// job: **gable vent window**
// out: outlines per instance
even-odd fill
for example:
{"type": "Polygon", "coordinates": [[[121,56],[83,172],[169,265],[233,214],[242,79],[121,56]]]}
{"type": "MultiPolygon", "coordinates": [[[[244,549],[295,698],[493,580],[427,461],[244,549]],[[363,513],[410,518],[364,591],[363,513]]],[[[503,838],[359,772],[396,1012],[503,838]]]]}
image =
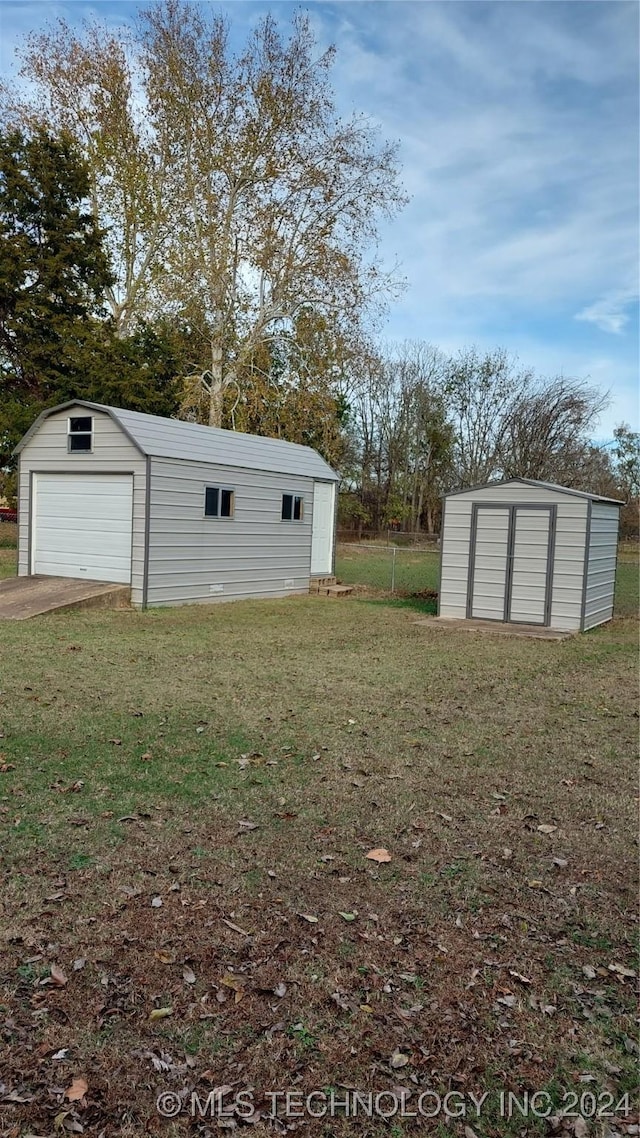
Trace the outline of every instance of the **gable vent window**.
{"type": "Polygon", "coordinates": [[[93,448],[93,419],[90,415],[80,417],[70,417],[68,421],[68,452],[91,452],[93,448]]]}
{"type": "Polygon", "coordinates": [[[295,521],[302,521],[304,514],[304,502],[303,497],[290,494],[283,494],[282,499],[282,520],[295,521]]]}
{"type": "Polygon", "coordinates": [[[234,491],[228,488],[210,487],[205,487],[205,503],[204,512],[206,517],[214,517],[229,518],[233,517],[234,511],[234,491]]]}

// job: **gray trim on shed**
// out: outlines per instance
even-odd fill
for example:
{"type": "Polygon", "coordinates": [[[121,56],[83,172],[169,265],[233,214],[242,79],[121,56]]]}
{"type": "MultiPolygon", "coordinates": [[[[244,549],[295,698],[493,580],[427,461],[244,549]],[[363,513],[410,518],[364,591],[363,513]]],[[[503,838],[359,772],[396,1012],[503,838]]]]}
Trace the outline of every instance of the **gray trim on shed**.
{"type": "Polygon", "coordinates": [[[513,623],[539,623],[562,630],[587,630],[612,618],[614,598],[619,508],[619,501],[527,479],[512,479],[446,495],[443,500],[438,615],[447,619],[476,618],[513,623]],[[540,521],[529,524],[524,518],[524,511],[539,511],[540,521]]]}
{"type": "Polygon", "coordinates": [[[557,513],[557,505],[542,503],[509,503],[492,501],[488,502],[473,503],[471,520],[466,608],[466,619],[473,619],[473,606],[478,514],[480,510],[507,510],[509,517],[508,523],[504,591],[503,615],[502,621],[491,617],[482,617],[486,620],[495,620],[499,623],[527,624],[532,622],[514,620],[510,617],[513,583],[513,565],[516,534],[516,512],[520,510],[547,511],[549,515],[549,527],[547,543],[547,560],[545,578],[545,601],[543,626],[548,627],[550,620],[552,597],[553,569],[553,552],[555,545],[555,533],[557,513]]]}
{"type": "Polygon", "coordinates": [[[550,627],[553,598],[553,582],[555,555],[555,546],[557,522],[557,504],[550,505],[550,521],[547,552],[546,592],[545,611],[545,619],[544,623],[546,627],[550,627]]]}
{"type": "Polygon", "coordinates": [[[81,399],[73,399],[44,410],[34,422],[14,449],[13,454],[20,454],[25,447],[38,430],[44,421],[53,415],[64,411],[75,406],[81,406],[88,409],[106,413],[116,422],[133,446],[138,450],[141,455],[145,453],[136,440],[119,420],[116,413],[116,409],[81,399]]]}
{"type": "Polygon", "coordinates": [[[443,555],[445,527],[446,507],[446,497],[442,499],[442,508],[440,530],[439,567],[438,570],[438,589],[436,615],[440,617],[440,602],[442,573],[443,555]]]}
{"type": "Polygon", "coordinates": [[[33,484],[34,470],[29,470],[29,503],[28,520],[27,543],[27,561],[28,571],[31,576],[32,571],[33,559],[32,555],[33,549],[33,507],[34,503],[33,492],[33,484]]]}
{"type": "Polygon", "coordinates": [[[589,553],[591,532],[592,516],[592,503],[588,502],[587,519],[585,541],[583,578],[581,604],[580,630],[584,632],[585,626],[586,607],[589,564],[589,553]]]}
{"type": "Polygon", "coordinates": [[[466,605],[466,616],[469,620],[472,616],[473,596],[473,592],[475,576],[475,566],[477,539],[478,504],[474,503],[472,508],[468,568],[466,605]]]}
{"type": "Polygon", "coordinates": [[[612,504],[623,505],[623,501],[605,497],[588,492],[573,489],[554,484],[521,477],[515,477],[509,479],[490,481],[450,492],[443,497],[448,498],[468,494],[487,489],[497,489],[507,486],[517,484],[543,489],[581,498],[612,504]]]}
{"type": "MultiPolygon", "coordinates": [[[[34,554],[38,551],[34,548],[33,539],[34,501],[33,491],[34,479],[49,475],[55,477],[73,477],[75,472],[71,470],[55,470],[38,467],[29,471],[29,518],[28,541],[28,559],[29,575],[34,575],[34,554]]],[[[132,499],[134,489],[135,471],[118,469],[117,471],[107,468],[97,468],[82,471],[83,478],[102,477],[109,477],[113,475],[132,477],[132,499]]],[[[133,522],[133,502],[132,505],[132,520],[130,562],[130,584],[133,585],[133,566],[134,560],[133,551],[135,536],[133,522]]]]}
{"type": "Polygon", "coordinates": [[[506,564],[503,613],[503,621],[508,623],[513,582],[513,564],[515,541],[515,511],[517,507],[511,505],[509,509],[506,564]]]}

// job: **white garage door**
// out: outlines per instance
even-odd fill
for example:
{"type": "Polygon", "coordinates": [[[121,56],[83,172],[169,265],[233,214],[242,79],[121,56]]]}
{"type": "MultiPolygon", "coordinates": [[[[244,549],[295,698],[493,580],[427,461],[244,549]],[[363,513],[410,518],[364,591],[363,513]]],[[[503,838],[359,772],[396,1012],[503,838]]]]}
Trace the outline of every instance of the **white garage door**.
{"type": "Polygon", "coordinates": [[[328,575],[332,572],[334,525],[334,487],[333,483],[315,482],[314,487],[311,559],[311,574],[318,576],[328,575]]]}
{"type": "Polygon", "coordinates": [[[36,574],[80,578],[108,582],[129,583],[131,578],[132,511],[133,481],[132,475],[33,474],[32,536],[32,572],[36,574]]]}

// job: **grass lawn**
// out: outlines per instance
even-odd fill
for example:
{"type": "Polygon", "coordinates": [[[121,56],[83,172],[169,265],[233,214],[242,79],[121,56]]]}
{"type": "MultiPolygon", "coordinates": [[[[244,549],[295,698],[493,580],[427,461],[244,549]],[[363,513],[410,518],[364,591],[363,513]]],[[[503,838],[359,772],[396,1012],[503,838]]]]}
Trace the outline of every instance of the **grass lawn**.
{"type": "Polygon", "coordinates": [[[0,580],[15,575],[17,570],[17,526],[11,523],[4,522],[0,524],[0,580]]]}
{"type": "Polygon", "coordinates": [[[218,1133],[217,1121],[189,1119],[189,1097],[222,1086],[253,1094],[255,1135],[281,1133],[301,1100],[268,1099],[268,1091],[406,1092],[406,1115],[427,1089],[467,1108],[467,1118],[421,1117],[305,1118],[304,1132],[322,1135],[412,1135],[509,1136],[630,1134],[638,1057],[634,996],[637,934],[636,710],[637,556],[619,565],[617,618],[610,625],[561,643],[477,635],[416,625],[413,610],[365,596],[338,601],[308,598],[135,612],[77,612],[0,626],[0,973],[0,1133],[16,1136],[76,1133],[115,1135],[218,1133]],[[539,1113],[579,1104],[588,1129],[506,1111],[498,1092],[544,1092],[539,1113]],[[184,1112],[174,1121],[162,1121],[154,1106],[161,1091],[183,1096],[184,1112]],[[391,860],[380,865],[365,856],[381,846],[391,860]],[[476,1117],[469,1094],[489,1094],[476,1117]],[[275,1100],[280,1122],[265,1119],[275,1100]],[[74,1080],[79,1099],[64,1098],[74,1080]]]}
{"type": "MultiPolygon", "coordinates": [[[[356,545],[346,544],[338,545],[336,553],[336,574],[339,581],[356,586],[359,594],[380,595],[390,592],[392,580],[398,599],[420,599],[426,590],[437,591],[439,578],[439,550],[431,548],[421,549],[397,548],[394,555],[394,547],[356,545]]],[[[427,607],[430,611],[436,612],[436,604],[434,600],[427,607]]]]}

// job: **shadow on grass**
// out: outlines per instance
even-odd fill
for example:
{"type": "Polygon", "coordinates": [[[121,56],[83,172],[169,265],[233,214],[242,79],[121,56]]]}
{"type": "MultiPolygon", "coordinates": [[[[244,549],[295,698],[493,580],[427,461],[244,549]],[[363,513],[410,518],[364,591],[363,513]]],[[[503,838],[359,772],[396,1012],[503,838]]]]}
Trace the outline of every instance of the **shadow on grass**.
{"type": "Polygon", "coordinates": [[[400,609],[405,609],[417,612],[426,615],[437,615],[437,600],[433,598],[427,599],[415,596],[399,597],[394,597],[390,596],[381,598],[359,598],[357,603],[379,606],[385,606],[400,609]]]}

